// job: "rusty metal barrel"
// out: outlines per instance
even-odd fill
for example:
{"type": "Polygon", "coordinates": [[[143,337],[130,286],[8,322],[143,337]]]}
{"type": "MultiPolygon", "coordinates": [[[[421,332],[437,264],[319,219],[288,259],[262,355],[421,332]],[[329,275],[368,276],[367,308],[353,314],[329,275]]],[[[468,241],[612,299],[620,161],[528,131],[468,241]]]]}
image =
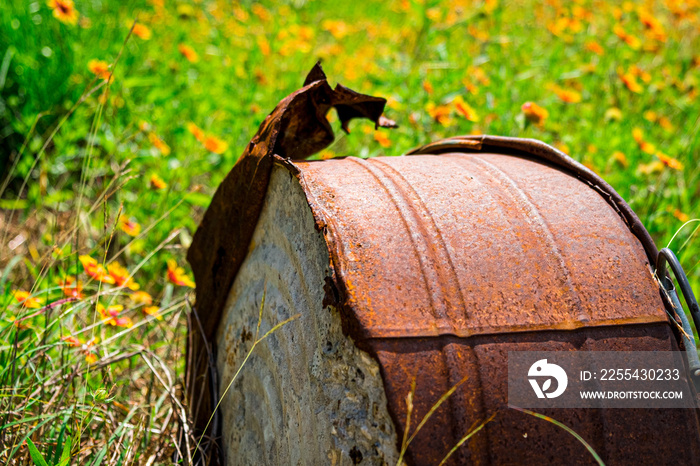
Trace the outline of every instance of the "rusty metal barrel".
{"type": "MultiPolygon", "coordinates": [[[[507,407],[507,351],[542,350],[571,351],[677,351],[684,348],[652,272],[657,248],[631,209],[604,180],[562,153],[538,141],[480,136],[455,138],[429,144],[405,156],[366,159],[350,157],[319,161],[294,161],[275,157],[260,214],[243,260],[230,289],[221,289],[226,301],[216,328],[216,366],[222,392],[254,343],[258,318],[262,315],[261,333],[295,314],[298,318],[272,334],[251,356],[221,406],[222,443],[228,464],[396,464],[407,422],[407,396],[414,384],[411,418],[413,427],[460,380],[467,379],[435,412],[409,445],[404,461],[418,465],[438,464],[466,433],[493,414],[499,414],[451,455],[448,464],[592,464],[588,450],[565,430],[507,407]]],[[[541,411],[572,428],[590,444],[607,464],[670,462],[692,465],[700,456],[700,427],[697,409],[552,409],[541,411]]]]}

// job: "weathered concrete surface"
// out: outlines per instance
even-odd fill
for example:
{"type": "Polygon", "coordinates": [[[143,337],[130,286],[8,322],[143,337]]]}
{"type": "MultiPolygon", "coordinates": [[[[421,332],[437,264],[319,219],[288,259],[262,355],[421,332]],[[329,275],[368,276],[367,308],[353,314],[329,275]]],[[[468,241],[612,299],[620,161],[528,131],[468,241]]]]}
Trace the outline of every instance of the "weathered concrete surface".
{"type": "Polygon", "coordinates": [[[254,341],[261,302],[265,294],[260,336],[282,321],[298,313],[300,317],[276,332],[257,347],[221,405],[226,460],[228,464],[343,464],[395,464],[398,456],[396,434],[387,407],[387,401],[377,362],[355,346],[351,339],[343,335],[338,311],[332,306],[323,307],[325,278],[330,276],[328,248],[322,234],[316,230],[311,210],[297,179],[285,168],[277,166],[273,169],[268,191],[249,251],[231,290],[217,334],[220,393],[224,391],[254,341]]]}

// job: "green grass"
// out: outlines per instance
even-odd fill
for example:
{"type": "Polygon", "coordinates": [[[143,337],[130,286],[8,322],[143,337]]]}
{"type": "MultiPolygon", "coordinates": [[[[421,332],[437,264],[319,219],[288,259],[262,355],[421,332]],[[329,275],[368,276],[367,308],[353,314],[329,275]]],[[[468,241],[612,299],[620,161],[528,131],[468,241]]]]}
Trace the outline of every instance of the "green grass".
{"type": "MultiPolygon", "coordinates": [[[[183,355],[190,288],[167,279],[167,260],[185,267],[184,254],[211,195],[266,116],[280,99],[300,86],[310,67],[321,57],[330,80],[390,100],[386,115],[402,125],[397,131],[381,130],[384,147],[369,124],[356,121],[349,136],[341,134],[324,155],[397,155],[426,142],[450,135],[477,133],[536,138],[559,147],[600,174],[627,199],[661,247],[666,245],[686,219],[700,216],[700,104],[700,33],[697,5],[673,13],[664,1],[645,3],[498,1],[451,2],[396,0],[369,3],[293,1],[258,4],[223,1],[118,1],[75,0],[80,16],[75,26],[58,21],[45,1],[7,0],[0,10],[0,320],[0,463],[31,462],[31,441],[49,464],[59,464],[66,444],[73,462],[83,464],[124,464],[167,463],[177,444],[173,425],[184,413],[176,401],[182,391],[183,355]],[[99,264],[120,263],[153,300],[163,321],[144,313],[145,305],[132,303],[131,290],[89,278],[78,258],[89,254],[99,264]],[[96,304],[119,305],[134,324],[129,328],[104,324],[96,304]],[[227,144],[226,150],[210,151],[187,130],[189,121],[227,144]],[[83,281],[83,297],[67,303],[59,282],[69,276],[83,281]],[[520,107],[529,100],[548,110],[542,125],[529,122],[520,107]],[[88,62],[97,59],[111,64],[112,80],[108,83],[88,70],[88,62]],[[44,301],[34,309],[20,306],[12,293],[25,290],[44,301]],[[640,4],[660,22],[665,37],[651,37],[640,4]],[[638,92],[632,92],[619,76],[638,66],[638,92]],[[467,120],[453,105],[460,96],[478,116],[467,120]],[[150,38],[128,33],[135,19],[151,30],[150,38]],[[141,227],[134,237],[118,224],[122,215],[141,227]],[[682,170],[659,164],[658,151],[682,163],[682,170]],[[564,103],[555,88],[575,91],[580,102],[564,103]],[[70,336],[98,343],[84,348],[72,346],[61,338],[70,336]],[[615,25],[641,41],[638,49],[623,41],[615,25]],[[189,62],[178,49],[184,43],[198,54],[197,62],[189,62]],[[156,173],[168,186],[155,190],[148,181],[156,173]],[[641,129],[646,147],[633,137],[634,128],[641,129]],[[600,45],[601,55],[589,50],[591,41],[600,45]],[[86,362],[87,352],[98,358],[92,365],[86,362]]],[[[700,244],[694,235],[698,222],[681,230],[672,243],[696,290],[700,289],[700,244]]]]}

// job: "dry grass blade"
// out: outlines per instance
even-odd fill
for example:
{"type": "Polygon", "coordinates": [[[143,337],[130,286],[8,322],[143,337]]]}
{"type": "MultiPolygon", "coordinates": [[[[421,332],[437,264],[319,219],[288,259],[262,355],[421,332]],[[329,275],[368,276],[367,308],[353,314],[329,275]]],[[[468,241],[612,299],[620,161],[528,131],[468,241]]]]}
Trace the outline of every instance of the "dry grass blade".
{"type": "Polygon", "coordinates": [[[403,463],[403,458],[408,447],[409,441],[409,435],[411,420],[412,415],[414,406],[413,401],[415,395],[416,385],[416,381],[414,377],[411,383],[411,387],[409,392],[406,397],[406,421],[402,443],[401,451],[399,457],[397,461],[397,466],[401,466],[403,463]]]}
{"type": "MultiPolygon", "coordinates": [[[[210,416],[202,432],[206,432],[210,425],[218,408],[240,373],[243,368],[254,351],[257,345],[278,330],[290,322],[300,317],[299,313],[277,324],[268,331],[261,337],[257,338],[261,326],[262,316],[265,300],[266,291],[263,291],[263,296],[261,302],[256,333],[256,339],[247,353],[244,359],[224,391],[221,395],[210,416]]],[[[204,436],[203,434],[199,439],[194,450],[198,450],[204,436]]]]}
{"type": "MultiPolygon", "coordinates": [[[[670,248],[670,246],[676,237],[684,228],[686,226],[693,223],[700,223],[700,219],[690,219],[681,225],[677,230],[669,241],[665,247],[670,248]]],[[[696,227],[696,228],[690,236],[684,243],[679,250],[679,251],[684,248],[686,244],[695,233],[697,231],[698,227],[696,227]]]]}
{"type": "Polygon", "coordinates": [[[564,424],[548,416],[525,409],[513,406],[509,406],[510,408],[544,420],[553,424],[561,428],[570,434],[580,442],[589,452],[600,466],[604,466],[605,464],[595,450],[577,433],[572,429],[564,424]]]}
{"type": "Polygon", "coordinates": [[[410,437],[407,436],[410,425],[410,418],[412,413],[413,405],[412,401],[415,393],[415,379],[413,380],[409,394],[407,397],[407,418],[406,427],[404,433],[404,438],[402,442],[402,447],[397,465],[401,465],[408,447],[421,429],[441,405],[445,401],[469,378],[466,376],[441,396],[440,398],[431,408],[426,414],[418,425],[413,433],[410,437]],[[409,402],[409,396],[410,398],[410,405],[409,402]]]}
{"type": "Polygon", "coordinates": [[[482,429],[483,427],[494,419],[497,413],[493,413],[489,418],[480,424],[475,428],[471,429],[465,436],[460,439],[457,443],[448,453],[442,460],[438,465],[441,466],[447,462],[447,461],[457,450],[461,446],[474,435],[482,429]]]}

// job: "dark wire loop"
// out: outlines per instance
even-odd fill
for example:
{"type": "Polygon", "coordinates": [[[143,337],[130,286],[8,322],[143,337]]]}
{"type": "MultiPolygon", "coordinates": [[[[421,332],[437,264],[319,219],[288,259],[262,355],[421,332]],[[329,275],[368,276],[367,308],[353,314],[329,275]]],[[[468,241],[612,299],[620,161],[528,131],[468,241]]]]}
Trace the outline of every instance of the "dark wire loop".
{"type": "Polygon", "coordinates": [[[676,255],[668,248],[662,248],[657,256],[656,271],[660,283],[669,296],[673,305],[674,312],[681,322],[683,329],[686,334],[682,336],[685,343],[690,372],[697,388],[700,387],[700,361],[692,330],[679,299],[673,282],[667,274],[667,265],[671,270],[678,283],[679,288],[689,309],[695,328],[700,329],[700,308],[683,269],[676,255]]]}

